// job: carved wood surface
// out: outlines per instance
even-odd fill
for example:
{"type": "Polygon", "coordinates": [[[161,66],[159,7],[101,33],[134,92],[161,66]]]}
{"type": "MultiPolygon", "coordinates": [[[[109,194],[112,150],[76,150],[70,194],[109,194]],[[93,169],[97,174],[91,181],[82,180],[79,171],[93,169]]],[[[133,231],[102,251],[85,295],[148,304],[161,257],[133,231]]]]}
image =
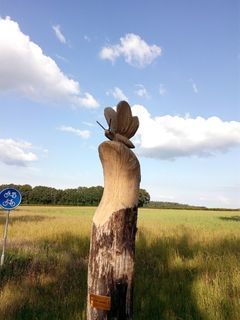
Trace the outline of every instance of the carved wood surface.
{"type": "Polygon", "coordinates": [[[129,148],[120,142],[112,141],[105,141],[99,147],[99,153],[103,168],[104,174],[104,191],[103,196],[94,216],[92,230],[88,274],[88,293],[93,294],[107,296],[111,296],[111,311],[106,311],[91,307],[88,299],[87,320],[107,320],[111,319],[117,320],[132,319],[132,310],[133,280],[135,245],[136,226],[137,220],[137,207],[140,177],[140,166],[136,156],[129,148]]]}

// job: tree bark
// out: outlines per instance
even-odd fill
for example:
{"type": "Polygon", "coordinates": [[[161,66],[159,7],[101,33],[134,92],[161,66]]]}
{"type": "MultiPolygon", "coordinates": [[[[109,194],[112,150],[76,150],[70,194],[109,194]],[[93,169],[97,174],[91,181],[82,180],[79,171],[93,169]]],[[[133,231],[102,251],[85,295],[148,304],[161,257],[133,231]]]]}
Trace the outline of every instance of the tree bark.
{"type": "Polygon", "coordinates": [[[122,143],[114,141],[105,141],[99,147],[99,153],[103,168],[104,176],[104,192],[100,203],[95,213],[93,220],[88,271],[88,295],[87,320],[128,320],[132,319],[133,311],[133,279],[135,247],[135,241],[137,217],[137,208],[140,177],[140,166],[138,160],[133,152],[122,143]],[[111,306],[109,311],[92,307],[90,301],[90,294],[103,296],[107,296],[111,298],[111,306]]]}

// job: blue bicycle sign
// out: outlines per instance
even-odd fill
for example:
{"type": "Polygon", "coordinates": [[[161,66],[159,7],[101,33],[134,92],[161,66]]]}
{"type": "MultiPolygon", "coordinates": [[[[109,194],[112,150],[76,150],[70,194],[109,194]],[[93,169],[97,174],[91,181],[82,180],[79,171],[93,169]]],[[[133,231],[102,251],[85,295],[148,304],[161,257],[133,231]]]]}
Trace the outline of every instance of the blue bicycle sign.
{"type": "Polygon", "coordinates": [[[12,210],[16,208],[21,202],[22,197],[19,191],[13,188],[6,188],[0,192],[0,205],[3,209],[8,210],[12,210]]]}
{"type": "Polygon", "coordinates": [[[4,230],[3,245],[2,253],[0,261],[0,267],[2,267],[4,263],[5,252],[7,239],[8,226],[9,220],[10,210],[12,210],[16,208],[21,202],[22,196],[21,198],[21,193],[17,190],[13,188],[6,188],[0,192],[0,207],[1,207],[6,210],[7,215],[6,216],[6,221],[4,230]]]}

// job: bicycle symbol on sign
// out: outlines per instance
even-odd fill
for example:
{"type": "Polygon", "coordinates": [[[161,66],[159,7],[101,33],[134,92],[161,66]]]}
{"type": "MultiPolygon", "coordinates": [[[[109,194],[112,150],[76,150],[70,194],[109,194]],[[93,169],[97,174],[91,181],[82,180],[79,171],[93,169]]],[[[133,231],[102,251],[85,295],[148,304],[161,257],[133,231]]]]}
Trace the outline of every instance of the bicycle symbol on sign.
{"type": "Polygon", "coordinates": [[[6,198],[11,197],[13,199],[17,197],[17,193],[13,191],[12,193],[10,190],[5,193],[4,194],[5,199],[6,198]]]}
{"type": "Polygon", "coordinates": [[[8,199],[6,200],[2,203],[4,207],[7,207],[9,205],[12,207],[16,206],[15,205],[15,201],[14,203],[13,199],[8,199]]]}

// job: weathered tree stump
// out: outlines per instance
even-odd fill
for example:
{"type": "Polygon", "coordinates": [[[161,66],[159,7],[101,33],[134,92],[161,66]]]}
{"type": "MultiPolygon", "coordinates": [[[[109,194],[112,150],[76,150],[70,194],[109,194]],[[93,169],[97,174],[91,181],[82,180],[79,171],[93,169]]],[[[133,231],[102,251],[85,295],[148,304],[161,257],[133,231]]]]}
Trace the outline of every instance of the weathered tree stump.
{"type": "Polygon", "coordinates": [[[104,174],[104,191],[103,196],[94,216],[92,230],[88,272],[88,295],[87,320],[127,320],[132,319],[133,309],[133,279],[135,247],[135,241],[137,217],[137,208],[140,178],[140,166],[137,157],[124,143],[116,141],[105,141],[99,147],[99,153],[103,168],[104,174]],[[101,304],[105,298],[100,296],[110,297],[110,304],[108,311],[105,303],[101,304]],[[94,302],[95,296],[91,297],[92,294],[97,295],[94,302]]]}

